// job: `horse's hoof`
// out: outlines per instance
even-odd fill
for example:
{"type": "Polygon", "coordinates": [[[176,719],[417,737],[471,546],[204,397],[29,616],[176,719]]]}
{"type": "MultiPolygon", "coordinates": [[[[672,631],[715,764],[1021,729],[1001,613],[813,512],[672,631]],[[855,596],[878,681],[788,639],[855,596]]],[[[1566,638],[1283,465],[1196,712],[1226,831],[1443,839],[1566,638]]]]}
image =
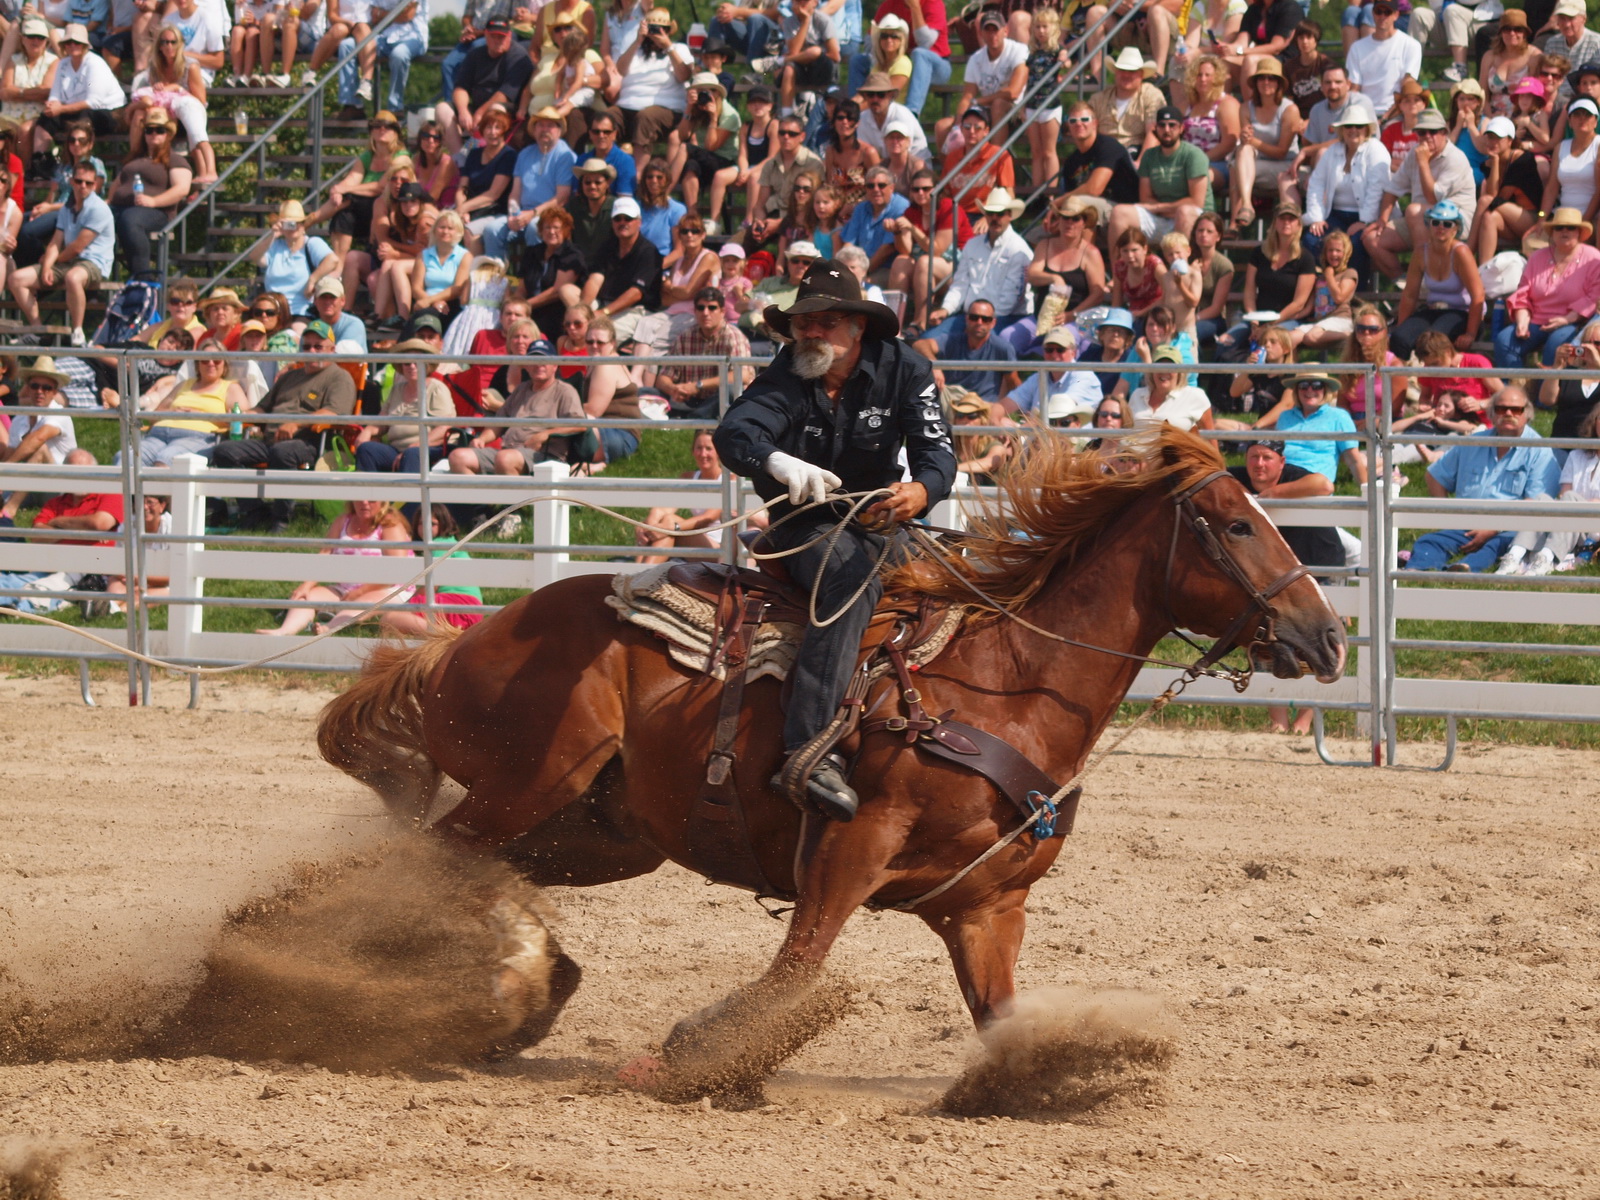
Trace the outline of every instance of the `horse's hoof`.
{"type": "Polygon", "coordinates": [[[632,1060],[616,1072],[616,1079],[623,1085],[637,1091],[653,1094],[660,1088],[664,1081],[665,1068],[661,1058],[650,1055],[642,1055],[632,1060]]]}

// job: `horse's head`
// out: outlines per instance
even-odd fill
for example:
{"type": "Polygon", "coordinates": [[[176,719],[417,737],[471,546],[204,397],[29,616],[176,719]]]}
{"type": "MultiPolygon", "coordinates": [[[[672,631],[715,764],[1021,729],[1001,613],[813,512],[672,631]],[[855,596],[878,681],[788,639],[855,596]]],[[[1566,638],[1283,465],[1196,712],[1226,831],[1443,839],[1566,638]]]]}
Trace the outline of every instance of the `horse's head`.
{"type": "Polygon", "coordinates": [[[1235,646],[1247,646],[1253,665],[1280,678],[1298,678],[1309,672],[1325,684],[1341,677],[1347,656],[1344,627],[1322,590],[1297,559],[1267,515],[1242,484],[1224,471],[1209,471],[1176,483],[1172,496],[1174,530],[1166,566],[1168,614],[1181,626],[1218,639],[1217,656],[1235,646]]]}

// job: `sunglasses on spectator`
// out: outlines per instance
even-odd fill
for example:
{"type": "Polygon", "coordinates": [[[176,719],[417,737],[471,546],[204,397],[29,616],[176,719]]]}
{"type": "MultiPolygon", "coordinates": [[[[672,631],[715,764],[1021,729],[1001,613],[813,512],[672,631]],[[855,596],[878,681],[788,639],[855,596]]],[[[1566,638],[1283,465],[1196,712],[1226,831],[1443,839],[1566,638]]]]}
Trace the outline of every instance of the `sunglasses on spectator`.
{"type": "Polygon", "coordinates": [[[424,131],[418,134],[418,141],[438,141],[442,140],[442,135],[437,132],[424,131]]]}
{"type": "Polygon", "coordinates": [[[40,379],[30,379],[24,386],[24,390],[39,391],[47,392],[56,390],[56,385],[53,381],[40,379]]]}
{"type": "Polygon", "coordinates": [[[815,190],[812,185],[801,184],[797,183],[792,190],[795,192],[805,192],[809,193],[815,190]]]}
{"type": "Polygon", "coordinates": [[[705,303],[696,303],[695,306],[696,311],[705,312],[714,312],[722,310],[723,305],[719,303],[714,303],[709,302],[705,303]]]}
{"type": "Polygon", "coordinates": [[[68,138],[69,144],[89,144],[92,140],[89,136],[81,134],[77,134],[68,138]]]}
{"type": "Polygon", "coordinates": [[[582,318],[568,319],[563,321],[564,328],[586,328],[588,321],[582,318]]]}
{"type": "Polygon", "coordinates": [[[84,178],[73,178],[70,183],[74,186],[79,186],[93,188],[99,181],[95,178],[82,179],[84,178]]]}
{"type": "Polygon", "coordinates": [[[603,128],[595,127],[591,127],[590,132],[592,136],[610,136],[615,134],[615,129],[609,127],[603,128]]]}
{"type": "Polygon", "coordinates": [[[1323,381],[1317,380],[1305,380],[1297,382],[1297,389],[1306,389],[1322,391],[1326,389],[1326,385],[1323,381]]]}
{"type": "Polygon", "coordinates": [[[1458,228],[1458,222],[1450,219],[1435,219],[1431,218],[1427,221],[1429,226],[1435,228],[1458,228]]]}
{"type": "Polygon", "coordinates": [[[225,360],[221,357],[207,357],[195,360],[202,364],[207,364],[222,365],[225,360]]]}
{"type": "Polygon", "coordinates": [[[785,138],[797,138],[802,135],[802,131],[798,130],[784,129],[778,130],[778,136],[785,138]]]}
{"type": "Polygon", "coordinates": [[[865,186],[870,190],[883,190],[892,189],[892,181],[870,181],[865,186]]]}
{"type": "Polygon", "coordinates": [[[1092,116],[1076,116],[1067,118],[1066,123],[1070,125],[1084,125],[1091,124],[1094,119],[1092,116]]]}
{"type": "Polygon", "coordinates": [[[970,312],[965,316],[969,322],[986,323],[990,323],[994,322],[996,318],[993,314],[979,314],[970,312]]]}
{"type": "Polygon", "coordinates": [[[1372,324],[1362,324],[1354,326],[1358,334],[1370,334],[1375,335],[1384,332],[1386,327],[1382,325],[1372,324]]]}
{"type": "Polygon", "coordinates": [[[603,347],[610,344],[610,339],[603,335],[594,335],[585,338],[585,345],[592,347],[603,347]]]}
{"type": "Polygon", "coordinates": [[[1495,404],[1492,409],[1495,414],[1518,414],[1528,412],[1526,405],[1515,405],[1495,404]]]}
{"type": "Polygon", "coordinates": [[[1045,344],[1043,352],[1046,356],[1055,355],[1065,355],[1066,351],[1065,347],[1055,344],[1045,344]]]}
{"type": "Polygon", "coordinates": [[[170,297],[168,303],[169,308],[176,307],[194,307],[198,304],[196,299],[170,297]]]}

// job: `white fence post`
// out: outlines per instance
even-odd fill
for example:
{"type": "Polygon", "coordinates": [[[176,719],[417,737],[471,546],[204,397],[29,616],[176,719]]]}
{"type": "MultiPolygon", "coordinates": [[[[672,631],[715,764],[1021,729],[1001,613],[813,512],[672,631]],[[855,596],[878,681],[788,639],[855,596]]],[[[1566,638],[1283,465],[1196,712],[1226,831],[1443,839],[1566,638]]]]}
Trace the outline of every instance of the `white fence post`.
{"type": "MultiPolygon", "coordinates": [[[[172,531],[175,536],[202,537],[205,532],[206,501],[199,480],[174,484],[171,503],[172,531]]],[[[203,547],[200,543],[178,542],[169,546],[169,586],[172,594],[198,597],[204,594],[205,579],[195,571],[203,547]]],[[[196,640],[203,632],[203,607],[198,604],[172,604],[168,614],[168,654],[177,660],[192,656],[196,640]]],[[[173,460],[174,473],[182,475],[199,475],[209,468],[207,461],[198,455],[180,455],[173,460]]]]}
{"type": "MultiPolygon", "coordinates": [[[[533,543],[537,546],[570,546],[570,505],[564,502],[556,503],[544,502],[532,506],[531,525],[533,543]]],[[[536,590],[553,582],[560,577],[561,567],[570,561],[570,555],[562,551],[548,554],[538,553],[532,554],[531,573],[531,587],[536,590]]],[[[553,486],[569,477],[570,471],[565,463],[553,460],[533,466],[530,471],[531,480],[545,486],[535,489],[538,495],[553,494],[553,486]]]]}

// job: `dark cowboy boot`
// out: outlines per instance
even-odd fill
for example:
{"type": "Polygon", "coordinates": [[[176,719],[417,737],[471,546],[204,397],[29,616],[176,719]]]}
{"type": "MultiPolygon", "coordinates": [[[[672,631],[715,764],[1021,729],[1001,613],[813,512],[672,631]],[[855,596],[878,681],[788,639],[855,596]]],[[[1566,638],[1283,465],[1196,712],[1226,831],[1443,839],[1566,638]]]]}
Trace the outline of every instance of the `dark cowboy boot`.
{"type": "MultiPolygon", "coordinates": [[[[805,782],[805,796],[825,817],[843,822],[851,821],[859,808],[859,798],[845,778],[845,762],[839,755],[828,754],[812,770],[805,782]]],[[[772,788],[786,794],[785,772],[781,770],[771,781],[772,788]]]]}

